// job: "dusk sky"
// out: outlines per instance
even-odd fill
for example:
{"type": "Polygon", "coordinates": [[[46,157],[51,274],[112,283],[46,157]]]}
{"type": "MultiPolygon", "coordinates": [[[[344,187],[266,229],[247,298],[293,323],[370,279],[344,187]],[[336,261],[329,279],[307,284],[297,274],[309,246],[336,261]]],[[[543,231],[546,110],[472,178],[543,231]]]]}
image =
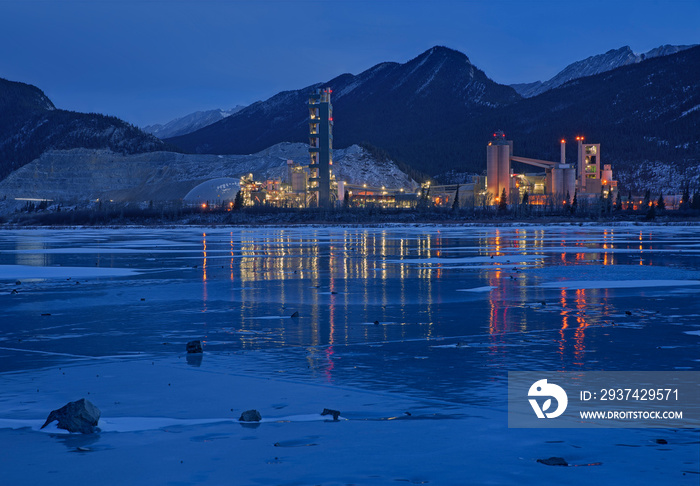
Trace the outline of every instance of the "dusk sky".
{"type": "Polygon", "coordinates": [[[548,79],[569,63],[628,44],[635,52],[643,52],[663,44],[700,44],[700,0],[666,1],[472,1],[350,0],[321,1],[315,0],[163,1],[0,0],[0,77],[36,85],[45,92],[59,108],[115,115],[137,125],[162,123],[197,110],[227,108],[268,98],[281,90],[298,89],[348,72],[356,74],[382,61],[406,62],[434,45],[444,45],[465,53],[476,66],[497,82],[506,84],[548,79]]]}

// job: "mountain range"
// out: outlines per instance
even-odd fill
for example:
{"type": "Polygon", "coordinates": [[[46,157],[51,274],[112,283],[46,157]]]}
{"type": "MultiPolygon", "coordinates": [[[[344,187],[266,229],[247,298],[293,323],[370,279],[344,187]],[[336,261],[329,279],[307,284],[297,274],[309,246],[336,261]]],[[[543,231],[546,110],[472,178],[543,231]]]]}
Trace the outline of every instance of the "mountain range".
{"type": "Polygon", "coordinates": [[[562,85],[569,81],[580,78],[602,73],[620,67],[641,62],[648,59],[673,54],[696,46],[694,45],[683,45],[679,46],[663,45],[642,54],[635,54],[630,47],[626,46],[616,49],[575,62],[569,65],[553,77],[545,82],[537,81],[530,83],[510,84],[522,97],[532,97],[562,85]]]}
{"type": "MultiPolygon", "coordinates": [[[[163,141],[117,118],[95,114],[84,114],[57,109],[38,87],[0,79],[0,179],[49,150],[92,149],[131,154],[161,151],[219,154],[252,154],[282,142],[308,143],[308,95],[314,89],[329,86],[333,91],[335,148],[359,144],[370,153],[393,160],[414,179],[456,171],[478,173],[484,171],[486,143],[494,129],[503,129],[513,141],[517,156],[558,160],[559,140],[585,134],[587,140],[602,143],[602,163],[611,163],[622,182],[631,186],[650,173],[675,172],[688,178],[685,168],[700,166],[700,79],[700,47],[663,46],[639,57],[626,47],[573,64],[556,76],[563,84],[526,98],[512,87],[496,83],[470,62],[466,54],[444,47],[434,47],[405,63],[383,62],[359,74],[347,74],[297,90],[282,92],[264,101],[257,102],[196,131],[163,141]]],[[[210,117],[204,112],[183,118],[181,126],[210,117]]],[[[214,110],[213,118],[224,116],[221,110],[214,110]]]]}
{"type": "Polygon", "coordinates": [[[152,134],[161,139],[173,137],[193,132],[199,129],[217,122],[245,108],[242,104],[237,106],[229,110],[220,109],[203,111],[198,111],[170,121],[164,124],[159,124],[149,125],[142,128],[144,132],[152,134]]]}
{"type": "Polygon", "coordinates": [[[622,173],[645,161],[684,165],[697,164],[700,159],[699,129],[700,79],[694,74],[700,71],[700,47],[692,47],[670,55],[658,56],[569,81],[534,97],[524,98],[511,87],[495,83],[471,63],[465,54],[443,47],[435,47],[406,63],[381,63],[358,75],[347,74],[297,90],[282,92],[265,101],[256,103],[221,121],[192,133],[166,140],[187,151],[199,153],[252,153],[282,141],[302,142],[308,139],[306,102],[311,91],[320,87],[331,87],[334,112],[334,146],[341,147],[359,143],[380,148],[401,165],[426,174],[438,174],[455,169],[480,173],[484,170],[486,142],[494,129],[503,129],[514,141],[516,154],[527,157],[558,159],[559,139],[584,135],[588,140],[602,143],[604,163],[611,163],[622,173]]]}

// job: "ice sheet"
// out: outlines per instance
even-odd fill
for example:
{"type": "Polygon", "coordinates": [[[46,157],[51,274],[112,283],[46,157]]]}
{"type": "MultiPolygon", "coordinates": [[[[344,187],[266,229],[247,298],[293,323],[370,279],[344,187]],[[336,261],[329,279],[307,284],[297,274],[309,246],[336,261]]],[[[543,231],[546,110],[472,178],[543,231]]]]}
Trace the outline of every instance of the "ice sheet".
{"type": "Polygon", "coordinates": [[[116,277],[132,276],[141,273],[138,269],[129,268],[89,267],[53,267],[39,266],[17,265],[0,265],[0,279],[10,280],[19,279],[43,279],[76,278],[93,278],[116,277]]]}
{"type": "Polygon", "coordinates": [[[0,454],[0,469],[7,484],[88,484],[99,470],[101,484],[340,484],[464,484],[466,478],[474,484],[670,484],[698,484],[700,448],[697,431],[601,430],[508,430],[505,393],[507,370],[698,370],[697,324],[700,302],[687,296],[700,280],[698,252],[678,252],[678,243],[700,241],[700,227],[566,225],[326,227],[270,228],[155,228],[0,231],[0,266],[62,269],[128,270],[128,275],[97,275],[78,286],[68,275],[52,279],[0,278],[0,444],[12,444],[0,454]],[[49,411],[84,396],[102,409],[102,433],[91,435],[61,433],[54,424],[38,432],[49,411]],[[552,468],[535,461],[557,455],[578,466],[603,463],[592,467],[552,468]],[[239,424],[240,412],[254,408],[262,412],[262,424],[239,424]],[[201,339],[205,353],[188,356],[186,342],[201,339]],[[343,419],[337,422],[319,414],[325,407],[339,410],[343,419]]]}
{"type": "Polygon", "coordinates": [[[540,284],[540,287],[547,288],[585,289],[622,288],[651,288],[680,286],[693,286],[700,285],[700,281],[682,280],[649,280],[645,281],[629,280],[611,280],[609,281],[571,281],[547,282],[540,284]]]}

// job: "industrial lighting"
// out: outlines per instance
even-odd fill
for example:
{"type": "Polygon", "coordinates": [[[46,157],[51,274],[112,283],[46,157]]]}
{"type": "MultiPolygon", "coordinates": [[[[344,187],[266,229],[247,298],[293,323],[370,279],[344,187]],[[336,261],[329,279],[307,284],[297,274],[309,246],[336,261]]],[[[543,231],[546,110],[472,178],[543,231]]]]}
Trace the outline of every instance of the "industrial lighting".
{"type": "Polygon", "coordinates": [[[566,143],[565,139],[562,139],[561,142],[562,144],[566,143]]]}

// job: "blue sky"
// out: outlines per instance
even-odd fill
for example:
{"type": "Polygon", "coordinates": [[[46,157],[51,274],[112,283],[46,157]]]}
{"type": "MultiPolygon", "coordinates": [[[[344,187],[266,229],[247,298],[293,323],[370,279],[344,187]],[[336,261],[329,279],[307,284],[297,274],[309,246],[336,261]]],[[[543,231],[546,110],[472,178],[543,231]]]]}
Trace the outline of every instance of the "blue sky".
{"type": "Polygon", "coordinates": [[[198,110],[230,107],[267,98],[284,89],[297,89],[348,72],[356,74],[382,61],[405,62],[435,45],[445,45],[463,52],[492,79],[503,84],[547,79],[572,62],[628,44],[637,53],[665,44],[700,44],[700,0],[658,1],[530,1],[304,0],[196,0],[0,0],[0,77],[40,86],[59,108],[116,115],[137,125],[161,122],[198,110]]]}

